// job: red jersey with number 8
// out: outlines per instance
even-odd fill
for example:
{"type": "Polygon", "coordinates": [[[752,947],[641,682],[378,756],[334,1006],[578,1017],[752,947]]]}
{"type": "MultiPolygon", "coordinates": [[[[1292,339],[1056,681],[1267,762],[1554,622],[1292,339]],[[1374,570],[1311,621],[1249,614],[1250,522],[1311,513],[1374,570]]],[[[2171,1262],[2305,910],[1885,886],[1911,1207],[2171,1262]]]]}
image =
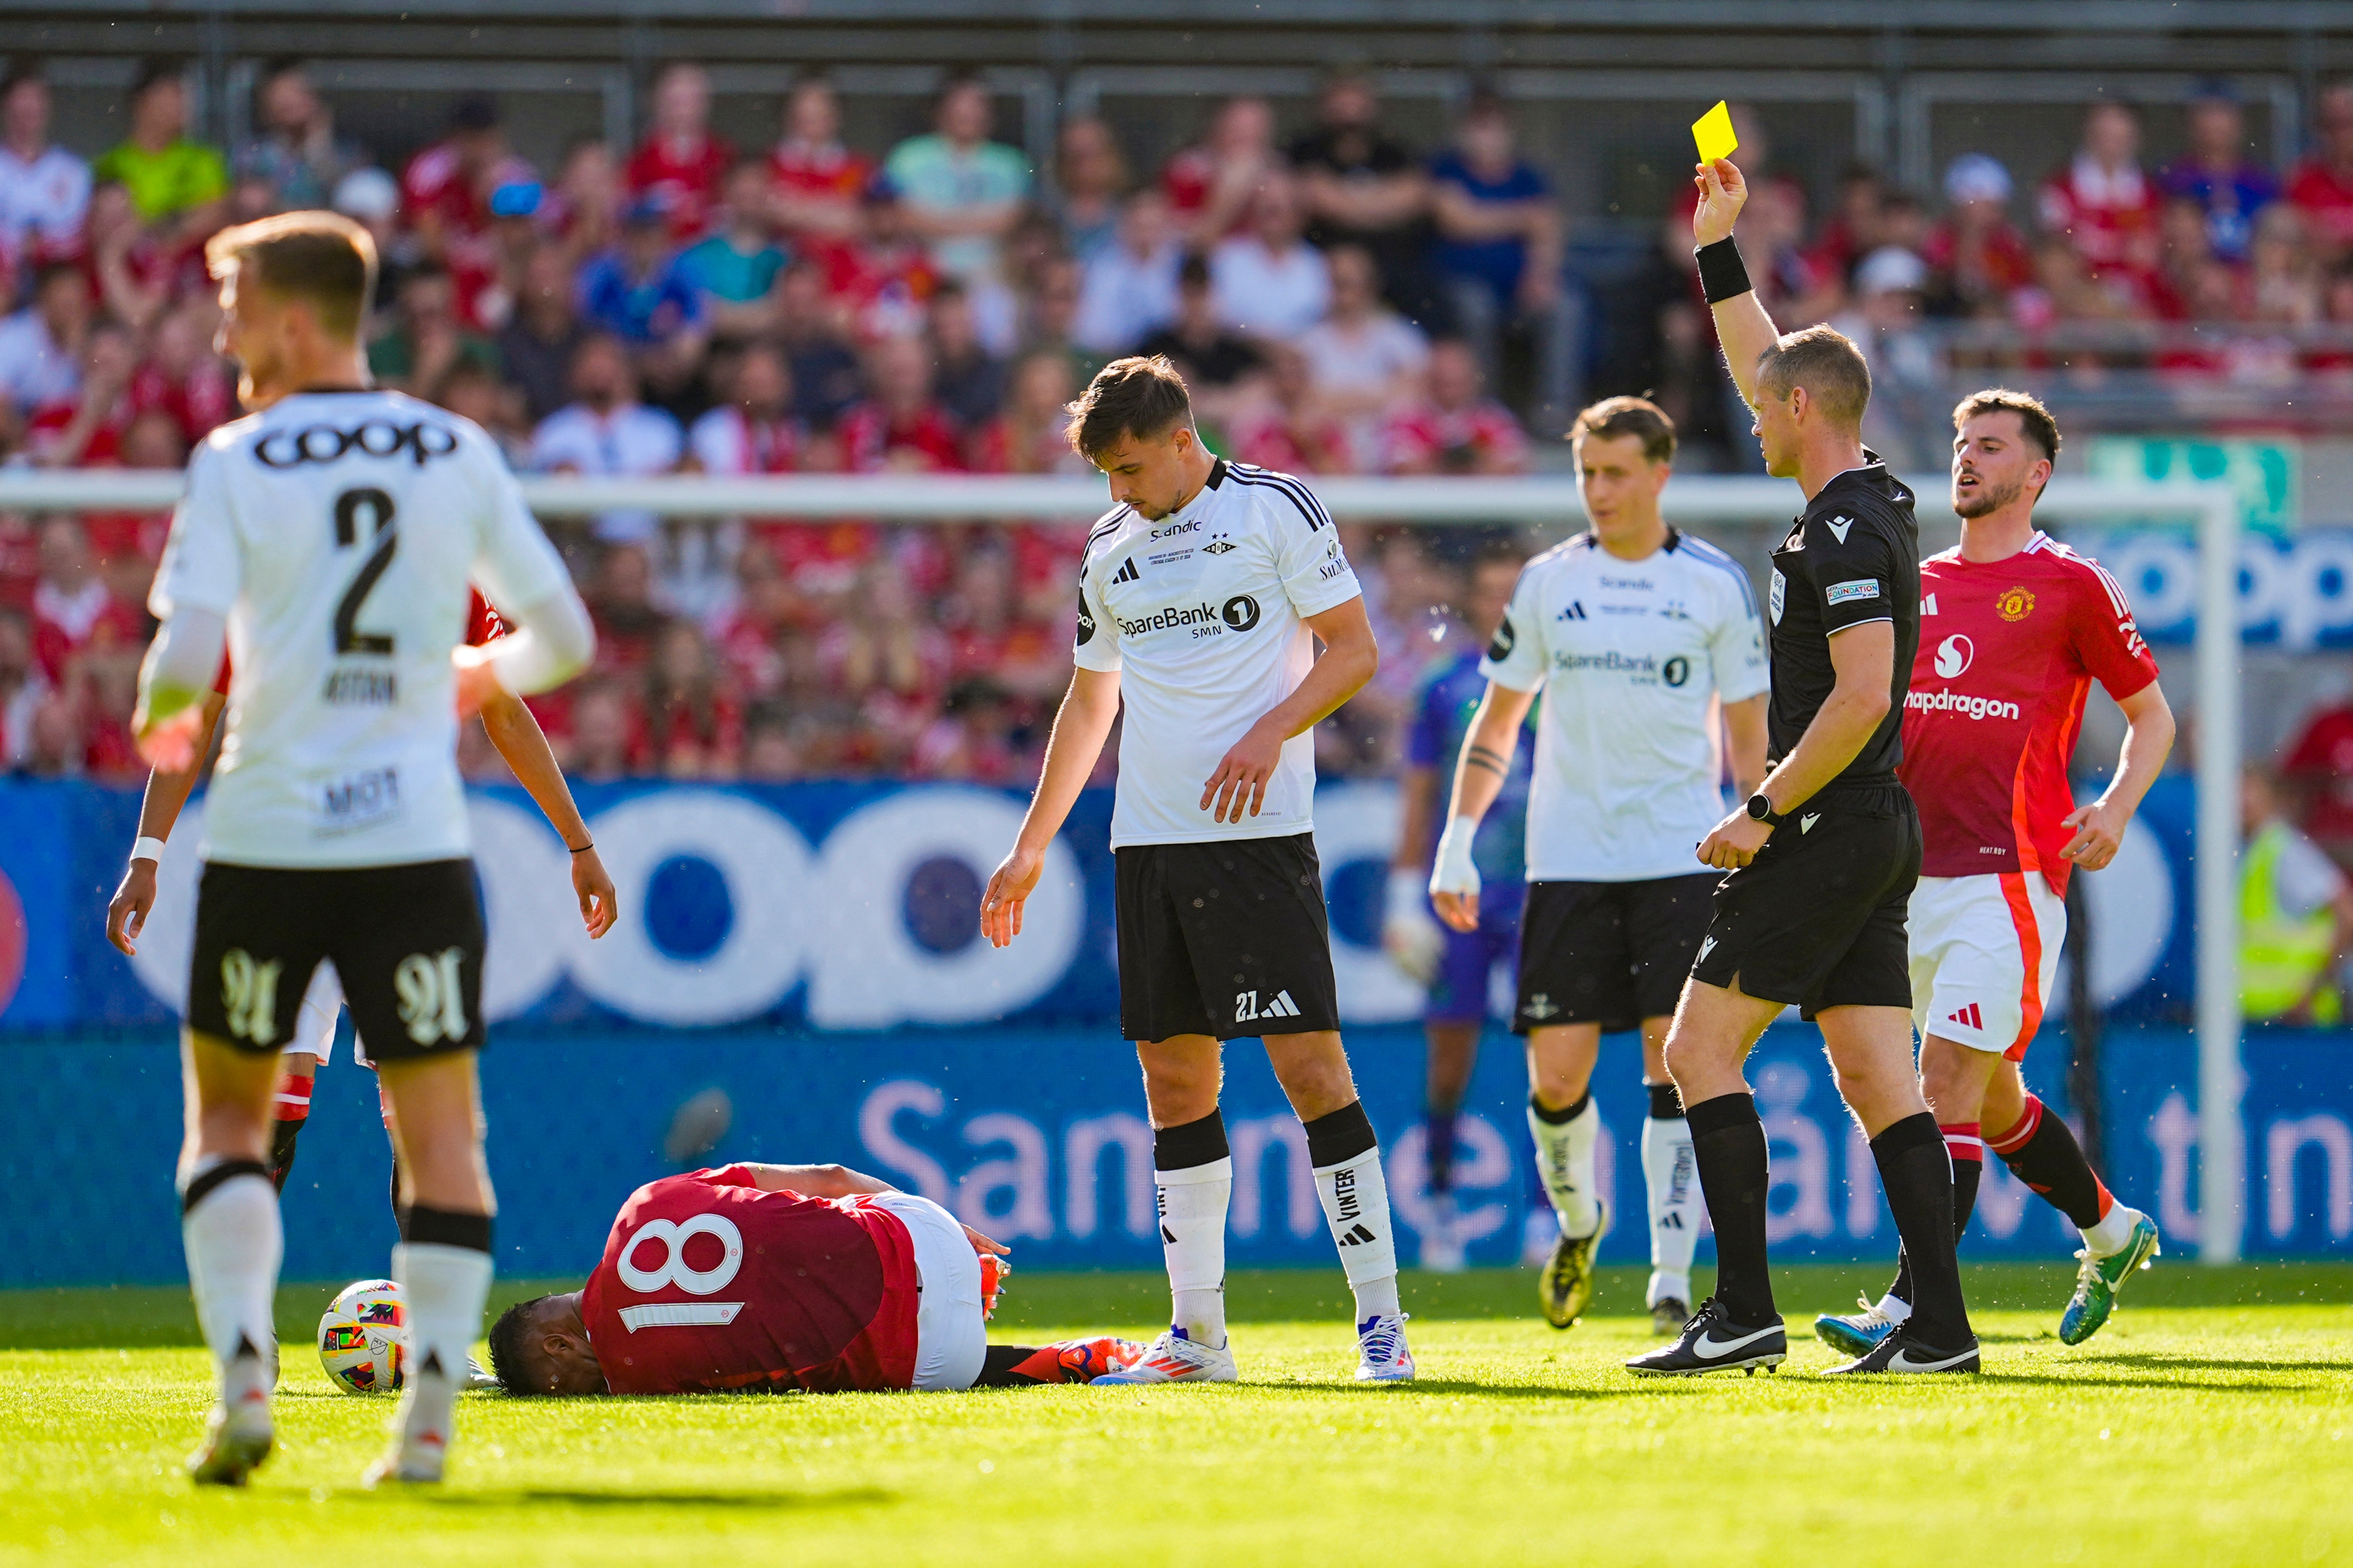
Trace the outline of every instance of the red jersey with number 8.
{"type": "Polygon", "coordinates": [[[611,1393],[621,1395],[754,1390],[827,1392],[910,1388],[916,1366],[918,1282],[912,1239],[898,1217],[859,1198],[828,1200],[758,1189],[754,1171],[741,1164],[665,1178],[638,1188],[623,1206],[581,1300],[583,1321],[611,1393]]]}
{"type": "Polygon", "coordinates": [[[2107,571],[2037,531],[2021,552],[1994,563],[1967,563],[1955,549],[1926,559],[1921,565],[1921,633],[1904,716],[1901,777],[1916,802],[1924,837],[1923,876],[1946,877],[2040,871],[2062,893],[2072,864],[2058,856],[2072,835],[2062,822],[2075,808],[2067,773],[2093,679],[2120,701],[2144,689],[2158,675],[2156,661],[2136,626],[2124,589],[2107,571]]]}

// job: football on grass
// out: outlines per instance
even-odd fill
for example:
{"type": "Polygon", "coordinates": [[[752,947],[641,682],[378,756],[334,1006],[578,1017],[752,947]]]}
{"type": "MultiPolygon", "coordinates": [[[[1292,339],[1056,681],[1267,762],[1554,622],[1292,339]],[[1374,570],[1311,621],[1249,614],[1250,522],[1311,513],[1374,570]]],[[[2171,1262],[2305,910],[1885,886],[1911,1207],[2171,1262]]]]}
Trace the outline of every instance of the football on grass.
{"type": "Polygon", "coordinates": [[[387,1279],[355,1281],[339,1292],[319,1322],[318,1343],[322,1363],[329,1377],[346,1393],[365,1394],[399,1389],[408,1342],[405,1310],[397,1283],[387,1279]]]}

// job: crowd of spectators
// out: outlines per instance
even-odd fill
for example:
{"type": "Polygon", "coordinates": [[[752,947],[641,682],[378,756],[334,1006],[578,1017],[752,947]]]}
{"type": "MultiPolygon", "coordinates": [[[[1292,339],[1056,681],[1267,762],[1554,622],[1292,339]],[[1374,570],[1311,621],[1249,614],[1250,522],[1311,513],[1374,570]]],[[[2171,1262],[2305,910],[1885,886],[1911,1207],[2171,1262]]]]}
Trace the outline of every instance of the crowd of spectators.
{"type": "MultiPolygon", "coordinates": [[[[1440,149],[1408,148],[1361,77],[1332,78],[1308,130],[1286,140],[1265,100],[1237,96],[1158,171],[1137,171],[1105,121],[1067,120],[1045,172],[995,136],[993,100],[977,76],[952,76],[931,104],[931,130],[887,148],[847,146],[834,89],[811,75],[776,103],[773,144],[736,149],[712,130],[709,79],[691,62],[660,70],[639,145],[579,139],[541,170],[516,153],[493,99],[461,99],[438,141],[390,165],[345,132],[300,63],[262,72],[248,144],[224,151],[193,140],[182,65],[159,59],[140,70],[111,150],[58,146],[40,69],[20,65],[0,95],[0,461],[168,468],[235,409],[233,374],[210,351],[216,313],[201,242],[222,225],[290,208],[329,205],[369,227],[385,261],[367,353],[377,381],[465,414],[496,436],[519,470],[593,475],[1085,471],[1061,438],[1062,406],[1110,357],[1164,353],[1187,372],[1211,445],[1237,458],[1307,474],[1518,473],[1581,395],[1653,391],[1704,454],[1732,419],[1675,213],[1650,278],[1609,308],[1642,330],[1602,331],[1566,268],[1566,220],[1498,99],[1473,95],[1440,149]]],[[[602,632],[596,669],[541,710],[567,764],[584,776],[1022,778],[1033,769],[1067,667],[1081,527],[687,521],[618,510],[558,531],[602,632]]],[[[2313,157],[2282,176],[2251,160],[2237,103],[2219,89],[2192,108],[2190,153],[2164,170],[2144,170],[2133,111],[2101,104],[2022,227],[2009,171],[1979,153],[1955,162],[1935,208],[1858,170],[1817,220],[1751,114],[1737,116],[1754,191],[1743,244],[1780,321],[1835,320],[1866,345],[1891,409],[1941,390],[1939,318],[2040,330],[2060,321],[2227,320],[2254,328],[2353,321],[2353,87],[2324,97],[2313,157]]],[[[135,774],[125,731],[162,518],[0,516],[0,760],[32,773],[135,774]]],[[[1384,675],[1321,742],[1335,770],[1387,766],[1417,670],[1447,643],[1456,567],[1478,542],[1350,529],[1384,639],[1384,675]]],[[[2175,352],[2183,374],[2353,369],[2353,354],[2255,332],[2175,352]]]]}

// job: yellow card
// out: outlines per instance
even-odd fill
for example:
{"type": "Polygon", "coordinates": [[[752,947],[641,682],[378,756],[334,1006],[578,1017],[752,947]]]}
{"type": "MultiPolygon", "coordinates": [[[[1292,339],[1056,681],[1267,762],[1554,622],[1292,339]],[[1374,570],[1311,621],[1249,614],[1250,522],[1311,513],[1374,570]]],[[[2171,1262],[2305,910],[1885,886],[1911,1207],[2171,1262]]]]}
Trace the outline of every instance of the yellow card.
{"type": "Polygon", "coordinates": [[[1720,101],[1692,125],[1692,130],[1700,161],[1710,163],[1729,156],[1738,145],[1725,102],[1720,101]]]}

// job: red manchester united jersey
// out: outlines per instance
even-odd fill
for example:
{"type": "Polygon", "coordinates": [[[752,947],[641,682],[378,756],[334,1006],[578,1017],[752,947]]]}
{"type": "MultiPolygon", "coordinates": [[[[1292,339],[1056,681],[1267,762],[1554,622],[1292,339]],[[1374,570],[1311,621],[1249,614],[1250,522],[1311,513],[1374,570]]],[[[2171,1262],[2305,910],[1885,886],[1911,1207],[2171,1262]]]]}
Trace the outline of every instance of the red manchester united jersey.
{"type": "Polygon", "coordinates": [[[909,1389],[915,1369],[918,1286],[912,1240],[898,1217],[860,1199],[823,1200],[759,1190],[751,1169],[737,1165],[666,1178],[640,1187],[623,1206],[581,1300],[584,1323],[612,1394],[630,1394],[761,1389],[823,1391],[909,1389]]]}
{"type": "Polygon", "coordinates": [[[2070,836],[2062,821],[2073,808],[2067,770],[2093,679],[2121,700],[2155,680],[2158,668],[2135,624],[2124,590],[2106,571],[2038,531],[2021,553],[1992,563],[1966,563],[1956,549],[1931,557],[1921,565],[1921,634],[1905,706],[1900,776],[1916,801],[1925,839],[1924,875],[1941,877],[2039,871],[2062,892],[2071,866],[2057,856],[2070,836]]]}

